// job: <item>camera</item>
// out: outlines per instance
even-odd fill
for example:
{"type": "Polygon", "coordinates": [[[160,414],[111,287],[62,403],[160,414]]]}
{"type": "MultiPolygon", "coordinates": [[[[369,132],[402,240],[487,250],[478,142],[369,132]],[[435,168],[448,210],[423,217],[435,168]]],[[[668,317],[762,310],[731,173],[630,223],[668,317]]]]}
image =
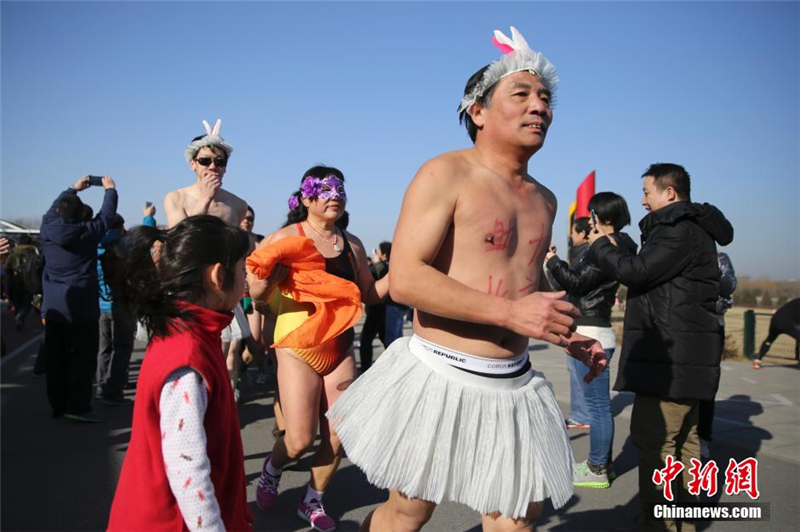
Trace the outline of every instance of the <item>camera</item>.
{"type": "Polygon", "coordinates": [[[92,186],[103,186],[102,180],[102,176],[89,175],[89,185],[92,186]]]}

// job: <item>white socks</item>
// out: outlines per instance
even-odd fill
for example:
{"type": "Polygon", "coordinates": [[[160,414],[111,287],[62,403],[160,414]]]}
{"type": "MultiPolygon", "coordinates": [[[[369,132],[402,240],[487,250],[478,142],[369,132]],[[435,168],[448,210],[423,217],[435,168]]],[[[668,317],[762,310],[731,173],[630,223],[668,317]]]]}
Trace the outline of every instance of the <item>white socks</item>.
{"type": "Polygon", "coordinates": [[[272,464],[272,460],[270,458],[270,460],[266,465],[266,470],[268,474],[274,477],[278,477],[281,476],[282,470],[274,468],[272,464]]]}
{"type": "Polygon", "coordinates": [[[321,502],[323,497],[324,491],[320,491],[314,490],[309,484],[307,492],[303,501],[304,503],[308,503],[315,498],[318,502],[321,502]]]}

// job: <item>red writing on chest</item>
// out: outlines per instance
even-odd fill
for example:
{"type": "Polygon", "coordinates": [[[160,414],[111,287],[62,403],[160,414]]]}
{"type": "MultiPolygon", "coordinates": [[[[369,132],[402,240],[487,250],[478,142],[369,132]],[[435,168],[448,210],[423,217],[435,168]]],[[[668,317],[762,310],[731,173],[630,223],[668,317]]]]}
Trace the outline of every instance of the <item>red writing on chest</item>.
{"type": "Polygon", "coordinates": [[[539,253],[539,250],[542,244],[545,243],[544,240],[546,237],[544,228],[545,224],[540,222],[540,226],[539,237],[529,240],[528,244],[535,246],[533,252],[529,261],[527,265],[529,266],[532,265],[539,253]]]}
{"type": "Polygon", "coordinates": [[[507,230],[505,227],[505,223],[496,218],[492,232],[487,234],[484,239],[485,251],[490,252],[488,251],[504,250],[508,248],[512,236],[515,229],[513,222],[509,222],[507,230]]]}
{"type": "Polygon", "coordinates": [[[501,297],[506,297],[509,292],[508,288],[503,291],[503,279],[501,278],[498,279],[496,287],[493,288],[494,284],[494,280],[493,275],[489,275],[489,279],[487,292],[489,295],[493,295],[501,297]]]}

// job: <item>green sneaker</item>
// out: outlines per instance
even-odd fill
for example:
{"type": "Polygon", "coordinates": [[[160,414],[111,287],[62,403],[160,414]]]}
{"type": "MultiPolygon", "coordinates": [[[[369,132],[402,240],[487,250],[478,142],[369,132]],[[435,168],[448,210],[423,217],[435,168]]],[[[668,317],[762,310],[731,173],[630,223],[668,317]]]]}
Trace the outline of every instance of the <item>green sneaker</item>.
{"type": "Polygon", "coordinates": [[[588,465],[587,461],[576,464],[573,479],[573,485],[577,487],[583,487],[604,489],[610,487],[610,483],[607,472],[603,472],[599,474],[592,472],[588,465]]]}

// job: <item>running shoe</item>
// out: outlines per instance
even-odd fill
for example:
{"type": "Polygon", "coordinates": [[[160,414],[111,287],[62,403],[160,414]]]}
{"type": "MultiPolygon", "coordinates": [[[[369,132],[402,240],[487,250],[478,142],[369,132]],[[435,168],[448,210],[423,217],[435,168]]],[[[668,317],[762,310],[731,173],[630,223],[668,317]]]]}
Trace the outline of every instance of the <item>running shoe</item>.
{"type": "Polygon", "coordinates": [[[257,505],[264,510],[269,510],[274,504],[277,498],[278,492],[278,488],[281,476],[274,476],[269,474],[266,467],[271,458],[271,452],[267,454],[264,461],[260,478],[256,491],[257,505]]]}
{"type": "Polygon", "coordinates": [[[308,502],[302,502],[297,509],[298,516],[310,523],[313,529],[323,532],[331,532],[335,530],[336,526],[335,520],[326,514],[320,501],[313,499],[308,502]]]}
{"type": "Polygon", "coordinates": [[[573,478],[573,485],[577,487],[583,487],[604,489],[610,487],[610,483],[607,471],[603,471],[600,473],[595,473],[589,468],[587,460],[576,464],[576,466],[573,478]]]}
{"type": "Polygon", "coordinates": [[[105,421],[105,418],[100,417],[95,414],[91,412],[88,412],[83,414],[70,414],[68,413],[63,415],[64,418],[75,422],[82,423],[101,423],[105,421]]]}
{"type": "Polygon", "coordinates": [[[569,417],[565,422],[568,429],[585,429],[587,430],[591,428],[589,424],[579,422],[569,417]]]}
{"type": "Polygon", "coordinates": [[[760,370],[762,367],[762,361],[758,359],[754,359],[752,363],[754,371],[755,370],[760,370]]]}
{"type": "Polygon", "coordinates": [[[99,400],[104,403],[113,406],[126,406],[133,403],[133,401],[124,397],[124,396],[121,392],[120,394],[111,396],[106,396],[102,395],[98,396],[99,400]]]}

